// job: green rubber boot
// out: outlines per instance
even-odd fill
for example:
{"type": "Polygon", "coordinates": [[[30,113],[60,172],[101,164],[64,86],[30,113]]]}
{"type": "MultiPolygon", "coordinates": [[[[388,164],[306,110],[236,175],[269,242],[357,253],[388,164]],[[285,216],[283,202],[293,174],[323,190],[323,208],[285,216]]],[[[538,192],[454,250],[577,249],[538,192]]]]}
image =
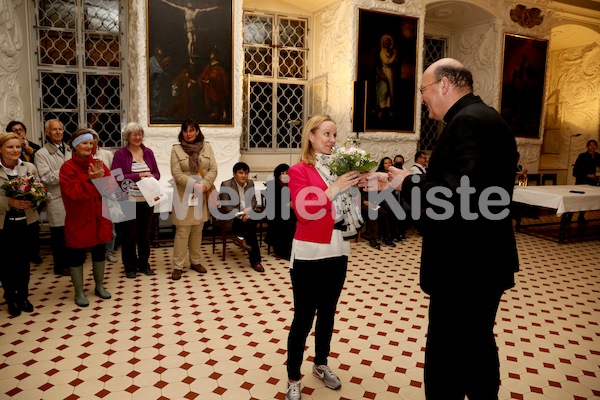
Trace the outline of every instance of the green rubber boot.
{"type": "Polygon", "coordinates": [[[90,304],[86,296],[85,297],[83,278],[83,265],[78,267],[71,267],[70,272],[71,278],[75,292],[75,303],[80,307],[86,307],[90,304]]]}
{"type": "Polygon", "coordinates": [[[104,289],[103,284],[104,278],[105,262],[103,261],[101,262],[93,262],[93,274],[95,282],[95,294],[99,297],[103,299],[111,299],[111,294],[104,289]]]}

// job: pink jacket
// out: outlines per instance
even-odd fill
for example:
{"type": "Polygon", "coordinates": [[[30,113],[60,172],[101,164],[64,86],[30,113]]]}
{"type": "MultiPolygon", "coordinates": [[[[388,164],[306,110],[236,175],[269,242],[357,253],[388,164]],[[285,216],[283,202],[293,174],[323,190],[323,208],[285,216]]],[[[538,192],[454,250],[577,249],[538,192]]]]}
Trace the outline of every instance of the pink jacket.
{"type": "Polygon", "coordinates": [[[334,225],[333,203],[326,197],[325,192],[327,186],[318,172],[314,167],[306,163],[300,162],[291,167],[288,172],[290,178],[288,186],[290,190],[291,198],[298,221],[296,226],[295,239],[305,241],[317,243],[330,243],[334,225]]]}

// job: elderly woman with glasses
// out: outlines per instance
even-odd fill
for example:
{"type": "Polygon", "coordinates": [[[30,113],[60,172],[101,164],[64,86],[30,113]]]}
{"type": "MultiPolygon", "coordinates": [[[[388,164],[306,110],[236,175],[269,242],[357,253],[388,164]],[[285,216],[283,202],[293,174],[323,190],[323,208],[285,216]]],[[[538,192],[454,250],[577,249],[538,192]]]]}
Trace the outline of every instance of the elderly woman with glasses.
{"type": "Polygon", "coordinates": [[[150,276],[155,274],[149,264],[150,250],[150,235],[154,209],[146,202],[137,185],[140,180],[149,177],[160,179],[160,174],[153,151],[143,144],[144,130],[139,123],[131,122],[126,125],[123,135],[128,144],[115,152],[111,170],[121,169],[122,175],[126,183],[128,197],[129,201],[135,202],[136,218],[122,222],[119,228],[122,236],[121,243],[121,251],[126,277],[132,279],[136,278],[138,272],[150,276]]]}
{"type": "Polygon", "coordinates": [[[101,160],[93,158],[94,146],[94,140],[93,131],[89,129],[79,129],[73,135],[70,143],[73,150],[71,159],[67,160],[61,167],[59,175],[60,187],[66,212],[65,225],[65,238],[67,249],[67,258],[69,265],[71,277],[75,292],[75,303],[81,307],[87,307],[89,303],[84,291],[83,266],[85,262],[87,249],[91,247],[94,282],[95,280],[95,294],[102,299],[111,299],[111,294],[103,287],[105,264],[105,244],[112,239],[112,228],[111,221],[103,216],[103,199],[95,184],[100,178],[109,177],[111,173],[101,160]]]}

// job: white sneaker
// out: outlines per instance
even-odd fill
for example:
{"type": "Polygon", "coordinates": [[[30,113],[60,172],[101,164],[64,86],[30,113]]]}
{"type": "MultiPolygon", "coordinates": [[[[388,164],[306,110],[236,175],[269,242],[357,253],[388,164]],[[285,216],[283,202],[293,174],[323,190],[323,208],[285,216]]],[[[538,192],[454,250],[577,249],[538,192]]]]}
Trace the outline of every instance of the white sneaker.
{"type": "Polygon", "coordinates": [[[317,365],[315,364],[312,371],[314,376],[319,379],[323,380],[326,386],[331,389],[337,389],[341,387],[341,382],[339,378],[335,375],[327,365],[317,365]]]}
{"type": "Polygon", "coordinates": [[[117,258],[115,253],[113,252],[110,252],[106,253],[106,258],[109,262],[114,263],[115,263],[117,262],[117,258]]]}
{"type": "Polygon", "coordinates": [[[294,381],[296,382],[290,381],[288,380],[286,392],[286,400],[300,400],[301,398],[301,385],[300,381],[294,381]]]}

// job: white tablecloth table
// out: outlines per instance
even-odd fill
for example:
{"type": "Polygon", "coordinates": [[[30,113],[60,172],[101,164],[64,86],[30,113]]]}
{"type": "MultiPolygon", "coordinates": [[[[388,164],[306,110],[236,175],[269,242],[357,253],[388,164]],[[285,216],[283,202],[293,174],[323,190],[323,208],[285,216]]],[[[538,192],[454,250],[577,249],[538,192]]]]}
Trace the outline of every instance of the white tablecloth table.
{"type": "Polygon", "coordinates": [[[512,200],[524,204],[555,209],[558,217],[567,212],[573,212],[595,210],[600,210],[600,187],[596,187],[588,185],[551,185],[547,186],[535,186],[515,187],[512,200]],[[585,192],[583,194],[570,191],[585,192]]]}
{"type": "MultiPolygon", "coordinates": [[[[571,222],[572,215],[576,212],[583,211],[600,210],[600,187],[585,185],[550,185],[548,186],[535,186],[515,187],[512,198],[513,202],[520,203],[532,206],[549,208],[556,210],[556,215],[561,218],[559,230],[558,242],[563,243],[565,239],[567,228],[571,222]]],[[[521,214],[518,212],[516,216],[517,223],[516,228],[519,232],[521,228],[521,214]]],[[[549,224],[539,223],[541,224],[529,224],[528,227],[540,226],[549,224]]]]}

